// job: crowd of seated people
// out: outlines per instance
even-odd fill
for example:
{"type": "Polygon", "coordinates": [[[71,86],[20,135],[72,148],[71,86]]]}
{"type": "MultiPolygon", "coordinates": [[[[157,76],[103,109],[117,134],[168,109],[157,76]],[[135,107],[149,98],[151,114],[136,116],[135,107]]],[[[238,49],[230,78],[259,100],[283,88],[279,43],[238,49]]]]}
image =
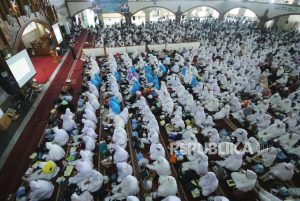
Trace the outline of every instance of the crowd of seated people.
{"type": "Polygon", "coordinates": [[[170,36],[172,43],[179,36],[178,42],[196,40],[200,42],[199,48],[155,51],[144,53],[110,55],[100,59],[100,69],[95,58],[88,58],[84,69],[82,93],[77,104],[76,114],[70,103],[73,97],[67,92],[62,92],[57,102],[57,109],[62,115],[60,119],[55,119],[45,133],[43,146],[39,146],[38,163],[33,163],[32,170],[27,172],[24,180],[30,182],[29,200],[41,200],[52,196],[57,182],[66,200],[142,200],[146,198],[150,200],[197,200],[201,199],[218,201],[237,200],[270,200],[299,199],[299,186],[300,94],[299,67],[300,41],[296,32],[266,31],[263,35],[253,24],[246,22],[223,22],[206,20],[208,21],[190,21],[177,25],[171,22],[153,23],[138,27],[134,26],[124,27],[117,25],[100,33],[102,42],[114,41],[114,37],[122,37],[119,41],[131,44],[153,43],[170,36]],[[177,30],[173,38],[168,31],[177,30]]]}
{"type": "Polygon", "coordinates": [[[98,34],[96,47],[114,47],[127,46],[151,44],[179,43],[186,42],[198,41],[200,38],[205,39],[213,38],[221,34],[224,36],[230,35],[241,28],[248,28],[250,33],[254,33],[256,28],[255,23],[253,22],[243,20],[231,21],[221,21],[213,18],[211,19],[206,19],[201,21],[197,19],[186,20],[178,24],[171,20],[156,22],[150,22],[138,26],[134,24],[129,25],[123,24],[117,24],[100,29],[97,24],[94,32],[98,34]]]}

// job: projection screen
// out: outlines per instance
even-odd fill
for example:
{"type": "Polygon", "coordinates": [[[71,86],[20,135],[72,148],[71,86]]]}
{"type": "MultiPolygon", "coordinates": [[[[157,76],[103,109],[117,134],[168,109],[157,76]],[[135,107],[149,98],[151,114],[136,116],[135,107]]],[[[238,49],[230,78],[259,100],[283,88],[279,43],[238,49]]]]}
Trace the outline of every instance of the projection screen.
{"type": "Polygon", "coordinates": [[[63,40],[63,38],[61,33],[60,28],[58,23],[57,23],[52,26],[52,27],[56,38],[59,45],[63,40]]]}
{"type": "Polygon", "coordinates": [[[10,70],[18,84],[20,88],[22,87],[31,79],[36,75],[36,71],[28,54],[25,48],[24,50],[15,55],[7,60],[6,61],[7,64],[10,70]]]}

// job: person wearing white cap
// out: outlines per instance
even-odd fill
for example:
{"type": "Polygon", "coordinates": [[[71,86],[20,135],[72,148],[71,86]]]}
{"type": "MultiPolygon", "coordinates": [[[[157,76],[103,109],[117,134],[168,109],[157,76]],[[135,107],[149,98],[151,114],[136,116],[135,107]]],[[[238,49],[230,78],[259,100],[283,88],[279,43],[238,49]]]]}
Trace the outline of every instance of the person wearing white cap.
{"type": "Polygon", "coordinates": [[[235,183],[237,189],[241,191],[246,192],[252,190],[255,186],[257,180],[257,176],[256,173],[250,170],[243,170],[240,172],[235,172],[231,173],[231,176],[233,180],[235,183]]]}
{"type": "Polygon", "coordinates": [[[54,190],[54,186],[51,182],[43,180],[37,180],[35,181],[31,181],[29,185],[31,190],[29,196],[29,200],[32,201],[38,201],[51,198],[52,195],[54,190]]]}
{"type": "Polygon", "coordinates": [[[219,185],[219,182],[216,176],[213,172],[208,172],[206,175],[201,177],[198,183],[201,188],[203,196],[207,196],[215,192],[219,185]]]}
{"type": "Polygon", "coordinates": [[[294,172],[294,165],[290,163],[282,162],[283,163],[279,163],[274,166],[270,168],[269,172],[268,172],[264,175],[259,178],[263,180],[264,181],[266,181],[270,179],[274,179],[274,178],[278,179],[282,181],[289,181],[293,178],[294,172]]]}

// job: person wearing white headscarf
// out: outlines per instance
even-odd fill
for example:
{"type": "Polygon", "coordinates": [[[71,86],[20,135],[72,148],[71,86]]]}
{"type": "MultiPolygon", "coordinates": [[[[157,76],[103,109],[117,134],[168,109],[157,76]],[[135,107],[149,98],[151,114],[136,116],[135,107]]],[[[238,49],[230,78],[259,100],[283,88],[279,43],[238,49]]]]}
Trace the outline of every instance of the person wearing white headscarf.
{"type": "Polygon", "coordinates": [[[283,148],[284,150],[288,150],[292,148],[296,144],[297,144],[300,139],[300,135],[299,135],[295,133],[291,133],[289,134],[285,134],[274,140],[275,141],[279,141],[279,143],[283,148]]]}
{"type": "Polygon", "coordinates": [[[181,201],[180,198],[179,198],[176,196],[169,196],[161,200],[164,201],[181,201]]]}
{"type": "Polygon", "coordinates": [[[54,186],[51,182],[43,180],[37,180],[35,181],[31,181],[29,185],[31,190],[29,196],[29,200],[32,201],[38,201],[51,198],[52,195],[54,190],[54,186]]]}
{"type": "Polygon", "coordinates": [[[293,178],[294,172],[294,167],[296,167],[292,164],[290,163],[281,162],[283,163],[279,163],[274,166],[270,168],[270,171],[266,173],[266,174],[261,177],[260,178],[264,181],[266,181],[270,179],[274,178],[278,179],[282,181],[289,181],[293,178]]]}
{"type": "Polygon", "coordinates": [[[124,178],[122,182],[118,185],[114,187],[113,186],[112,193],[115,194],[111,197],[114,199],[119,200],[123,200],[127,198],[129,196],[137,195],[139,192],[139,188],[138,181],[134,176],[128,175],[128,176],[124,178]]]}
{"type": "Polygon", "coordinates": [[[115,151],[114,155],[113,156],[113,160],[115,161],[113,161],[116,165],[116,163],[125,162],[128,160],[129,155],[127,151],[122,147],[116,144],[114,144],[113,146],[112,144],[112,149],[116,150],[115,151]]]}
{"type": "Polygon", "coordinates": [[[209,201],[229,201],[229,199],[225,197],[221,196],[217,196],[213,197],[209,197],[208,200],[209,201]]]}
{"type": "Polygon", "coordinates": [[[280,120],[276,119],[274,123],[267,127],[266,129],[262,130],[257,134],[258,138],[262,138],[264,140],[270,140],[278,137],[285,134],[286,132],[285,127],[286,129],[286,125],[282,122],[280,120]]]}
{"type": "Polygon", "coordinates": [[[127,196],[126,201],[139,201],[139,199],[135,196],[127,196]]]}
{"type": "Polygon", "coordinates": [[[171,175],[170,165],[169,163],[164,157],[160,156],[159,155],[158,159],[151,164],[147,165],[148,168],[155,171],[159,176],[167,176],[171,175]]]}
{"type": "Polygon", "coordinates": [[[200,176],[206,175],[208,172],[208,157],[204,154],[202,154],[195,160],[182,163],[182,172],[188,171],[189,170],[193,170],[200,176]]]}
{"type": "Polygon", "coordinates": [[[99,172],[95,170],[93,170],[92,164],[86,161],[81,161],[83,162],[79,162],[76,167],[77,171],[77,175],[74,176],[69,178],[69,183],[76,184],[77,184],[78,188],[79,188],[83,191],[95,192],[101,188],[102,187],[103,179],[103,175],[99,172]]]}
{"type": "Polygon", "coordinates": [[[268,148],[262,150],[255,156],[255,160],[258,162],[261,161],[265,167],[270,167],[274,162],[277,156],[277,152],[276,148],[272,147],[268,148]],[[258,158],[261,157],[261,159],[258,158]]]}
{"type": "Polygon", "coordinates": [[[247,135],[248,137],[248,132],[244,129],[243,128],[240,128],[236,129],[233,133],[232,131],[231,137],[236,137],[237,141],[237,143],[243,143],[243,144],[248,140],[247,135]]]}
{"type": "Polygon", "coordinates": [[[205,176],[201,177],[198,183],[201,188],[203,196],[207,196],[216,191],[219,185],[219,182],[216,176],[213,172],[208,172],[205,176]]]}
{"type": "Polygon", "coordinates": [[[247,171],[242,170],[242,172],[235,172],[231,173],[231,176],[233,180],[235,183],[237,189],[241,191],[246,192],[252,190],[255,186],[257,180],[257,176],[256,173],[250,170],[245,170],[247,171]]]}
{"type": "Polygon", "coordinates": [[[231,171],[237,171],[239,170],[243,163],[243,154],[235,152],[224,160],[222,161],[216,161],[217,164],[231,171]]]}
{"type": "Polygon", "coordinates": [[[63,146],[67,144],[69,140],[69,136],[67,132],[63,129],[59,129],[57,126],[52,129],[53,130],[55,134],[54,135],[53,143],[59,145],[59,146],[63,146]]]}
{"type": "Polygon", "coordinates": [[[119,162],[121,163],[117,163],[116,165],[118,172],[118,177],[117,181],[120,182],[122,182],[124,178],[128,176],[128,175],[132,175],[133,170],[132,167],[132,166],[125,162],[119,162]]]}
{"type": "Polygon", "coordinates": [[[174,177],[170,176],[160,176],[159,179],[159,186],[157,192],[152,193],[152,197],[161,197],[176,196],[178,190],[176,180],[174,177]]]}
{"type": "Polygon", "coordinates": [[[150,156],[151,160],[158,160],[160,156],[161,157],[165,158],[165,150],[161,144],[160,143],[156,144],[152,143],[150,146],[150,156]]]}
{"type": "Polygon", "coordinates": [[[42,157],[46,159],[46,161],[50,160],[54,161],[58,161],[65,157],[65,152],[63,148],[62,148],[58,145],[54,144],[50,142],[48,142],[46,143],[46,147],[49,151],[48,150],[48,154],[46,154],[42,157]]]}
{"type": "Polygon", "coordinates": [[[229,105],[225,105],[221,110],[214,115],[213,116],[214,119],[217,120],[218,120],[226,118],[228,119],[230,114],[230,107],[229,105]]]}
{"type": "Polygon", "coordinates": [[[89,193],[91,192],[85,191],[79,195],[77,193],[73,193],[71,196],[71,201],[94,201],[94,199],[92,195],[89,193]]]}

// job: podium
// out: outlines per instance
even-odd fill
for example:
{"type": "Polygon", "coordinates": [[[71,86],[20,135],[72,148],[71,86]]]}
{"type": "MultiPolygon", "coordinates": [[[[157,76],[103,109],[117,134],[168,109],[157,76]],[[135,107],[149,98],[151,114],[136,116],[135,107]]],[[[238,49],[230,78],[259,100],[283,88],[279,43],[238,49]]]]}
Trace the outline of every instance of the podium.
{"type": "Polygon", "coordinates": [[[57,52],[55,50],[51,50],[49,53],[51,56],[53,60],[52,59],[53,63],[58,64],[60,61],[58,55],[57,57],[57,52]]]}

